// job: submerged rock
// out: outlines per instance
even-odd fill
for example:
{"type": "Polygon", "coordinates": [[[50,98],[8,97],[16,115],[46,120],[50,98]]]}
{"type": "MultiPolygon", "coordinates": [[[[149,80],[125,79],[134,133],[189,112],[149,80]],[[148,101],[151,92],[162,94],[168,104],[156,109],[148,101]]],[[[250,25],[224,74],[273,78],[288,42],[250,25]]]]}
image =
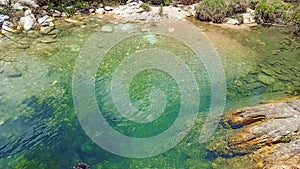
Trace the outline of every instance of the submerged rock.
{"type": "Polygon", "coordinates": [[[104,25],[101,29],[102,32],[109,32],[107,33],[113,32],[113,26],[108,25],[104,25]]]}
{"type": "Polygon", "coordinates": [[[22,72],[21,74],[20,70],[13,66],[7,66],[4,70],[4,76],[9,78],[13,78],[22,76],[22,72]]]}
{"type": "Polygon", "coordinates": [[[55,27],[53,26],[47,26],[45,27],[40,27],[40,33],[44,35],[48,35],[51,31],[55,29],[55,27]]]}

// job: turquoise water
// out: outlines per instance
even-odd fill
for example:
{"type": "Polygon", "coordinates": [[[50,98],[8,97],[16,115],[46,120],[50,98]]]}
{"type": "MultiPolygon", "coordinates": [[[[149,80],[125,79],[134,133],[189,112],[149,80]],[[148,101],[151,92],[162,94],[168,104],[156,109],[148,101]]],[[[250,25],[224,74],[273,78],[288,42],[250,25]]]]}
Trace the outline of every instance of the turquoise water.
{"type": "MultiPolygon", "coordinates": [[[[64,169],[71,168],[78,162],[84,162],[90,165],[92,169],[109,168],[220,168],[220,165],[214,165],[217,157],[206,149],[206,144],[199,144],[199,135],[206,117],[211,99],[209,76],[202,62],[195,55],[194,51],[176,39],[165,36],[152,34],[145,31],[138,35],[125,39],[116,45],[105,54],[97,70],[95,81],[95,95],[98,106],[106,120],[114,129],[125,135],[139,138],[150,137],[162,132],[170,127],[178,116],[180,105],[180,93],[179,86],[175,79],[166,72],[155,69],[148,69],[140,72],[129,82],[129,98],[133,105],[140,111],[147,111],[151,106],[150,92],[154,89],[158,89],[166,94],[166,107],[161,116],[148,123],[141,123],[133,122],[120,115],[115,107],[109,84],[113,77],[115,71],[122,61],[138,50],[153,48],[158,48],[171,51],[188,65],[195,77],[199,87],[200,103],[198,116],[191,131],[178,145],[166,152],[157,156],[141,159],[127,158],[112,154],[101,148],[90,139],[82,128],[76,115],[72,94],[72,78],[75,65],[80,52],[90,37],[105,22],[99,21],[90,21],[84,26],[65,25],[57,27],[58,32],[52,35],[46,36],[34,34],[14,36],[20,44],[7,40],[1,42],[0,55],[0,73],[1,84],[0,98],[0,168],[15,168],[19,169],[48,168],[52,169],[60,168],[64,169]]],[[[217,50],[221,58],[226,73],[227,89],[227,95],[226,110],[251,105],[255,105],[262,102],[299,94],[300,85],[299,68],[300,45],[299,40],[291,38],[283,28],[268,28],[256,27],[250,30],[238,30],[226,29],[197,23],[217,50]]],[[[191,105],[198,104],[190,100],[191,105]]],[[[173,66],[180,73],[177,69],[178,65],[173,66]]]]}

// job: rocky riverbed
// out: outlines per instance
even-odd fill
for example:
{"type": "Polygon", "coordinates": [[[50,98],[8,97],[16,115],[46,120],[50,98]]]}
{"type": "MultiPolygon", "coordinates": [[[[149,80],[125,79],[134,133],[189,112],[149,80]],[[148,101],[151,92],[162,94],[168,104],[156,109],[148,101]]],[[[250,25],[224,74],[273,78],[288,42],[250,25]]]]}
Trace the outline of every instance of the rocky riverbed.
{"type": "Polygon", "coordinates": [[[250,107],[240,109],[229,112],[224,116],[222,123],[222,128],[216,136],[212,140],[211,144],[208,145],[208,149],[214,154],[220,156],[215,162],[215,166],[225,165],[228,168],[246,168],[269,169],[293,169],[300,168],[300,100],[299,97],[291,100],[287,100],[250,107]]]}

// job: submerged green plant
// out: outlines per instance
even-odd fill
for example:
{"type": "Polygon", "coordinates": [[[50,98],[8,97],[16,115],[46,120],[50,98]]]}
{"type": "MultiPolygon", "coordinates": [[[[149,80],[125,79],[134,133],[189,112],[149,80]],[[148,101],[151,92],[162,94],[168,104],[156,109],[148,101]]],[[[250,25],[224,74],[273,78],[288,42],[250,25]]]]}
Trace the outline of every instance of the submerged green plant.
{"type": "Polygon", "coordinates": [[[163,14],[163,4],[161,4],[159,9],[158,13],[161,17],[163,14]]]}

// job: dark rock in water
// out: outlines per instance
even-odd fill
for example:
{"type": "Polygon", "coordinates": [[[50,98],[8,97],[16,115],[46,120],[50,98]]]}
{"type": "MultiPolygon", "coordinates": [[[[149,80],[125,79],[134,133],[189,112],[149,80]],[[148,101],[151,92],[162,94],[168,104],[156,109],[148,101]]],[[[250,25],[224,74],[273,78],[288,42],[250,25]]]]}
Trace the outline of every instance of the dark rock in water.
{"type": "Polygon", "coordinates": [[[232,111],[226,114],[223,119],[222,123],[225,128],[224,128],[217,132],[216,136],[207,147],[210,151],[216,154],[221,154],[228,157],[236,158],[238,156],[242,156],[241,158],[245,156],[255,163],[249,168],[265,169],[278,168],[288,168],[286,169],[300,168],[300,100],[298,96],[296,99],[274,103],[264,104],[252,107],[248,107],[232,111]]]}
{"type": "Polygon", "coordinates": [[[84,163],[78,163],[72,168],[75,169],[90,169],[89,165],[88,165],[84,163]]]}
{"type": "Polygon", "coordinates": [[[0,74],[4,72],[4,62],[0,60],[0,74]]]}

